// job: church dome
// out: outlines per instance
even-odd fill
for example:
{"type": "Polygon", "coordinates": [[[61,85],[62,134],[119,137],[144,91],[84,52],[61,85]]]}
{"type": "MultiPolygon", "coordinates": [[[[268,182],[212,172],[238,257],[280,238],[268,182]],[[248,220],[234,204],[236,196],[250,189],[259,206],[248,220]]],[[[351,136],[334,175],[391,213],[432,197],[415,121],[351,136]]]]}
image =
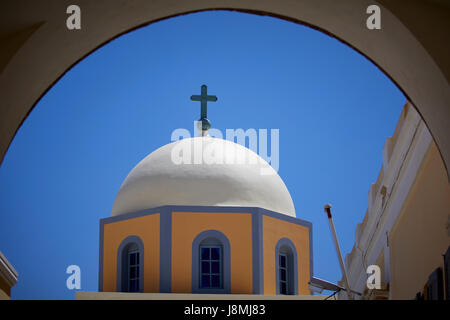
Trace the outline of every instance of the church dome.
{"type": "Polygon", "coordinates": [[[221,206],[259,207],[295,217],[295,211],[292,199],[283,181],[274,169],[264,160],[254,152],[243,146],[230,141],[206,136],[183,139],[163,146],[153,152],[143,159],[128,175],[120,188],[113,205],[112,216],[117,216],[123,214],[165,205],[221,206]]]}

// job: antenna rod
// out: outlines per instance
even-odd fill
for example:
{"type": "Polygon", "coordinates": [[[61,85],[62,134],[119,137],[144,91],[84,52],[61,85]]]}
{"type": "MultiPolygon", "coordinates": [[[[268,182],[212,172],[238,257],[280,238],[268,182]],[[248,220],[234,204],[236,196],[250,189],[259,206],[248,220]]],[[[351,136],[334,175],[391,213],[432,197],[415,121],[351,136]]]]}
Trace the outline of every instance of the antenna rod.
{"type": "Polygon", "coordinates": [[[328,204],[324,206],[324,210],[327,214],[330,227],[337,253],[340,265],[344,280],[344,284],[347,292],[348,298],[353,301],[353,295],[348,282],[348,278],[347,274],[343,260],[337,237],[331,213],[331,206],[332,205],[328,204]]]}

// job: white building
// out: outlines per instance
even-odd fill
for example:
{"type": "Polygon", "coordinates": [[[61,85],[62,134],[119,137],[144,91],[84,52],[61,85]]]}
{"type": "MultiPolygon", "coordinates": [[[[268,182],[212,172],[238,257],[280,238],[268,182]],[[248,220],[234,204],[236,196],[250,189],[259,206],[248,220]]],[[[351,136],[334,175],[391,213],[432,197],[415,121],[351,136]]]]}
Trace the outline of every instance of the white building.
{"type": "MultiPolygon", "coordinates": [[[[355,295],[357,299],[412,299],[416,298],[435,299],[450,299],[449,286],[450,203],[450,186],[445,166],[434,141],[421,117],[411,105],[407,102],[401,114],[393,136],[387,139],[382,153],[383,164],[376,182],[370,186],[368,200],[368,208],[362,222],[358,224],[355,233],[355,243],[352,250],[345,258],[345,262],[351,289],[360,292],[362,296],[355,295]],[[366,284],[368,277],[366,270],[369,265],[378,265],[381,270],[381,290],[368,290],[366,284]]],[[[346,292],[340,292],[340,299],[346,299],[346,292]]]]}

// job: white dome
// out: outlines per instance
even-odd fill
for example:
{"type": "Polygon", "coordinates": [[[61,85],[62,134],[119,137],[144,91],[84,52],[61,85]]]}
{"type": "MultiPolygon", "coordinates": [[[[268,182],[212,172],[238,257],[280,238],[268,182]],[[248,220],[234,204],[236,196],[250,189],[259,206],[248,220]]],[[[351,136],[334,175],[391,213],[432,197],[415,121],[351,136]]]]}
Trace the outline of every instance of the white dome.
{"type": "Polygon", "coordinates": [[[282,179],[268,163],[255,153],[249,149],[230,141],[207,136],[184,139],[166,145],[154,151],[140,162],[129,174],[123,183],[114,202],[111,216],[167,205],[218,206],[237,206],[260,207],[295,217],[295,211],[292,199],[282,179]]]}

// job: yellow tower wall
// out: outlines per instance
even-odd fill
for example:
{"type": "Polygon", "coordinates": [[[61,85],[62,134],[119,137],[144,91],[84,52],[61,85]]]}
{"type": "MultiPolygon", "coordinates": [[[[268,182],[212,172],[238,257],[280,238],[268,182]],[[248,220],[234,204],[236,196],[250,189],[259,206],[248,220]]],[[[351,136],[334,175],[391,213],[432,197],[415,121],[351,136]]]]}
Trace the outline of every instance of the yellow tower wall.
{"type": "Polygon", "coordinates": [[[252,215],[249,213],[214,213],[201,212],[197,213],[187,212],[173,212],[172,221],[172,293],[188,293],[192,292],[192,244],[197,235],[206,230],[216,230],[222,232],[228,239],[230,243],[230,252],[231,268],[230,272],[231,280],[231,293],[236,294],[252,294],[252,232],[252,215]]]}
{"type": "Polygon", "coordinates": [[[104,225],[103,236],[103,292],[115,292],[116,290],[118,249],[122,241],[129,236],[136,236],[140,238],[144,245],[144,292],[159,292],[160,242],[160,213],[109,223],[104,225]]]}
{"type": "Polygon", "coordinates": [[[276,259],[275,255],[277,242],[282,238],[288,238],[295,246],[297,252],[298,276],[298,295],[309,295],[308,283],[310,280],[310,235],[308,227],[277,219],[264,215],[263,218],[263,252],[264,274],[264,294],[269,295],[276,295],[276,259]]]}
{"type": "Polygon", "coordinates": [[[280,240],[287,237],[295,248],[297,259],[297,295],[309,295],[308,283],[312,272],[311,257],[311,223],[259,208],[251,208],[223,207],[187,207],[165,206],[165,207],[150,209],[146,212],[136,212],[125,216],[105,218],[101,222],[99,290],[105,292],[117,292],[118,251],[125,239],[131,236],[139,236],[143,246],[143,292],[157,292],[190,293],[199,289],[193,288],[193,272],[198,266],[193,266],[193,245],[200,234],[211,231],[218,231],[227,238],[226,250],[229,259],[225,267],[225,275],[228,279],[226,291],[233,294],[276,294],[276,247],[280,240]]]}

